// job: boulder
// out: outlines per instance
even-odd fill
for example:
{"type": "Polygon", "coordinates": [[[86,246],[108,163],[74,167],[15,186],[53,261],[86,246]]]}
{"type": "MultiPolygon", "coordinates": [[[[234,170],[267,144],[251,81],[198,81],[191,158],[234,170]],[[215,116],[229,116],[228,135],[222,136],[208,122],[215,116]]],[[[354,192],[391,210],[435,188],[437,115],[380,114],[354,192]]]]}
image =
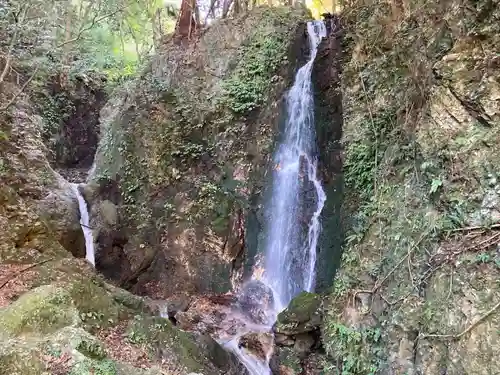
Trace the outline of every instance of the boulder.
{"type": "Polygon", "coordinates": [[[64,248],[76,257],[85,257],[86,252],[84,235],[79,221],[80,216],[78,201],[68,183],[67,189],[53,190],[46,196],[38,202],[38,211],[41,217],[47,224],[54,234],[55,238],[59,241],[64,248]]]}
{"type": "Polygon", "coordinates": [[[277,321],[273,327],[274,332],[277,333],[287,335],[297,335],[303,333],[312,332],[319,329],[322,321],[322,314],[321,310],[322,306],[322,301],[320,296],[314,293],[302,292],[291,301],[287,308],[278,315],[277,321]]]}
{"type": "Polygon", "coordinates": [[[272,290],[262,282],[258,280],[252,280],[244,285],[238,297],[239,305],[241,309],[254,323],[261,324],[269,324],[271,317],[268,313],[273,310],[274,300],[272,290]]]}
{"type": "Polygon", "coordinates": [[[263,361],[266,361],[268,357],[272,350],[273,344],[273,337],[270,333],[264,332],[252,333],[248,333],[240,337],[238,344],[239,347],[244,347],[248,351],[263,361]]]}

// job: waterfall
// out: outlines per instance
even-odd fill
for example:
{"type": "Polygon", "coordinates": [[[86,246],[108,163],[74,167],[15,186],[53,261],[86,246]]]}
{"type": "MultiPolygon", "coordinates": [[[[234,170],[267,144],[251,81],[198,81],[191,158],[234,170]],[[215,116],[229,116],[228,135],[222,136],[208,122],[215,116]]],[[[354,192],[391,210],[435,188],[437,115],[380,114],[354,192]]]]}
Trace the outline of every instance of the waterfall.
{"type": "Polygon", "coordinates": [[[284,308],[295,295],[304,290],[311,291],[314,286],[314,273],[316,258],[316,246],[320,229],[319,216],[327,198],[317,177],[317,162],[315,154],[316,145],[314,123],[314,108],[311,83],[311,72],[318,45],[322,38],[326,36],[326,29],[322,20],[307,23],[310,48],[310,57],[308,62],[297,71],[295,81],[286,98],[287,114],[283,140],[278,146],[274,159],[273,186],[271,199],[267,206],[267,228],[265,254],[265,280],[276,293],[278,309],[284,308]],[[305,201],[312,187],[314,194],[309,202],[305,201]],[[306,234],[302,233],[305,222],[309,228],[306,234]],[[312,214],[307,211],[314,207],[312,214]]]}
{"type": "MultiPolygon", "coordinates": [[[[293,87],[287,92],[286,101],[287,116],[282,139],[277,148],[274,157],[273,182],[271,196],[266,207],[266,225],[263,272],[262,278],[254,275],[254,279],[260,279],[273,294],[274,306],[266,314],[269,318],[268,325],[260,329],[269,331],[278,313],[285,308],[292,298],[302,291],[312,291],[314,287],[317,243],[321,227],[319,217],[327,197],[317,176],[316,144],[314,122],[314,106],[311,83],[311,72],[319,43],[326,35],[326,28],[323,21],[313,21],[307,23],[310,51],[309,61],[297,71],[293,87]]],[[[269,375],[270,371],[268,363],[271,353],[267,354],[266,364],[237,346],[238,338],[250,330],[246,330],[224,346],[236,353],[251,375],[269,375]]]]}
{"type": "Polygon", "coordinates": [[[71,183],[72,190],[73,190],[77,198],[79,207],[80,215],[80,223],[84,234],[86,251],[86,259],[95,267],[95,260],[94,243],[92,231],[89,225],[89,215],[87,205],[85,200],[78,188],[78,184],[74,183],[71,183]]]}

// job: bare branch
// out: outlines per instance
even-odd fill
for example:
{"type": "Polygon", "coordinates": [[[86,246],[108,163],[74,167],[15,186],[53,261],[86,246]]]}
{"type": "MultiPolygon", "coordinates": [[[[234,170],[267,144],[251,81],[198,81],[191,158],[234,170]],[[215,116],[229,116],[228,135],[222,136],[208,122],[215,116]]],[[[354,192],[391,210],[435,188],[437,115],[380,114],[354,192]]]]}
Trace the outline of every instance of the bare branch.
{"type": "Polygon", "coordinates": [[[19,276],[23,273],[35,267],[49,262],[53,260],[54,260],[54,258],[50,258],[43,261],[38,262],[24,268],[18,272],[16,273],[11,277],[10,277],[0,285],[0,289],[19,276]]]}
{"type": "Polygon", "coordinates": [[[119,8],[119,9],[107,14],[100,17],[95,16],[92,20],[90,25],[86,27],[83,27],[74,38],[68,40],[56,46],[56,48],[59,48],[67,44],[72,43],[80,39],[85,32],[91,30],[95,25],[97,23],[118,13],[124,10],[127,6],[123,6],[125,7],[119,8]]]}

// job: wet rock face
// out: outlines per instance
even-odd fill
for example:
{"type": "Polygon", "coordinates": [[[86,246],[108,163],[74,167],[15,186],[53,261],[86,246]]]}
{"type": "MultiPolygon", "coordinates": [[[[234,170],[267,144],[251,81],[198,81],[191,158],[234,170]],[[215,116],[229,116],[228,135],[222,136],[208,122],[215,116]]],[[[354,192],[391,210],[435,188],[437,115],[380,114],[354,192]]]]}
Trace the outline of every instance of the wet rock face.
{"type": "Polygon", "coordinates": [[[274,300],[272,291],[270,288],[260,281],[256,280],[252,280],[244,285],[240,294],[238,297],[238,302],[241,310],[254,322],[260,324],[268,324],[270,317],[268,316],[268,312],[273,310],[274,300]]]}
{"type": "Polygon", "coordinates": [[[66,190],[54,190],[38,202],[38,210],[41,216],[47,223],[51,230],[54,232],[55,236],[64,248],[75,256],[81,258],[85,257],[86,252],[85,245],[85,241],[82,229],[79,222],[80,216],[78,202],[72,190],[68,185],[66,190]]]}
{"type": "Polygon", "coordinates": [[[271,353],[273,345],[273,336],[269,333],[249,333],[240,337],[238,344],[239,348],[243,347],[262,361],[266,361],[267,357],[271,353]]]}
{"type": "Polygon", "coordinates": [[[52,165],[66,177],[73,178],[83,177],[92,164],[97,147],[99,135],[99,114],[101,109],[107,101],[107,94],[105,90],[105,78],[98,75],[80,75],[63,84],[58,77],[53,77],[43,93],[39,93],[36,102],[40,112],[44,118],[45,124],[44,140],[53,153],[52,165]],[[64,173],[69,169],[82,169],[82,176],[70,172],[64,173]]]}
{"type": "Polygon", "coordinates": [[[343,197],[342,146],[340,141],[342,136],[343,122],[343,115],[341,81],[342,39],[343,35],[338,17],[334,16],[325,20],[329,34],[320,44],[314,63],[311,77],[314,91],[315,126],[319,156],[319,169],[324,190],[327,197],[321,216],[322,229],[319,239],[317,253],[315,292],[324,292],[330,287],[337,269],[340,263],[341,251],[344,235],[342,223],[343,211],[341,207],[343,203],[343,197]]]}

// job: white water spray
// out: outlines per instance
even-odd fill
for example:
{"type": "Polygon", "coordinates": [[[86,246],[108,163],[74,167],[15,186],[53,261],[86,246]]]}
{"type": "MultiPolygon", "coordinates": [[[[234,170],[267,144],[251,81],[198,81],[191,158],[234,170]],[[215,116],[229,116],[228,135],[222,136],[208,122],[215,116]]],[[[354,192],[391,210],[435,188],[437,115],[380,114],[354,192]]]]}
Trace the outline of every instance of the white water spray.
{"type": "Polygon", "coordinates": [[[87,205],[85,200],[78,188],[78,184],[74,183],[71,183],[72,190],[73,190],[77,198],[79,207],[80,215],[80,223],[84,234],[86,251],[86,259],[95,267],[95,258],[94,243],[92,231],[89,225],[89,215],[87,205]]]}
{"type": "MultiPolygon", "coordinates": [[[[279,311],[285,308],[292,298],[302,291],[312,291],[314,287],[317,243],[321,228],[319,218],[326,199],[325,193],[317,176],[317,159],[315,155],[316,143],[314,125],[314,105],[311,84],[311,72],[319,43],[326,35],[326,27],[322,21],[312,21],[307,24],[310,49],[309,61],[297,71],[294,84],[287,95],[287,117],[283,138],[277,149],[274,159],[275,167],[273,178],[272,196],[266,210],[267,224],[265,251],[264,274],[262,280],[272,292],[274,297],[274,309],[266,314],[273,318],[264,329],[270,330],[279,311]],[[307,227],[306,234],[303,227],[307,227]]],[[[245,365],[251,375],[270,375],[268,362],[272,353],[267,353],[266,363],[238,347],[238,340],[241,335],[252,330],[247,328],[246,332],[242,332],[223,346],[235,353],[245,365]]]]}

